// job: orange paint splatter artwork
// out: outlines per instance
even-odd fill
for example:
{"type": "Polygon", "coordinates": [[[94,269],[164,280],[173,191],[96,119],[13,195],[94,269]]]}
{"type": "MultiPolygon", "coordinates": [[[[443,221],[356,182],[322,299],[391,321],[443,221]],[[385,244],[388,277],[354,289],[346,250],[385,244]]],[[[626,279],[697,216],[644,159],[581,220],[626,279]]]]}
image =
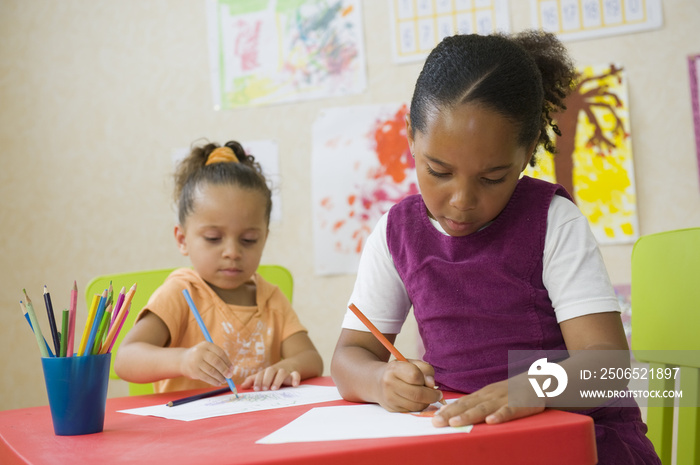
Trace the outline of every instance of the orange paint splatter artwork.
{"type": "Polygon", "coordinates": [[[393,205],[409,195],[418,193],[414,161],[410,153],[406,134],[405,119],[408,109],[406,104],[349,107],[326,110],[314,126],[313,181],[315,221],[316,269],[320,274],[354,273],[363,247],[377,220],[393,205]]]}

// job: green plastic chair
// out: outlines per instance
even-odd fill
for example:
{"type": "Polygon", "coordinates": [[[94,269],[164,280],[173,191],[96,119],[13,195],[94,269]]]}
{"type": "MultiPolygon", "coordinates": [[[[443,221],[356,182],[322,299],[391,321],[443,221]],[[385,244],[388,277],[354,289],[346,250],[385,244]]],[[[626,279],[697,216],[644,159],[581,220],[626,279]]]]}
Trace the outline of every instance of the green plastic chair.
{"type": "MultiPolygon", "coordinates": [[[[104,275],[96,277],[89,282],[85,290],[85,296],[88,309],[95,294],[101,294],[112,282],[115,298],[123,286],[127,291],[136,282],[137,288],[131,303],[131,308],[122,330],[118,336],[112,350],[112,354],[115,354],[126,333],[133,325],[137,315],[146,304],[151,295],[165,280],[175,268],[162,269],[104,275]]],[[[267,281],[278,286],[288,299],[292,302],[293,288],[293,279],[289,270],[279,265],[260,265],[257,271],[267,281]]],[[[154,392],[152,384],[129,383],[129,395],[136,395],[149,394],[154,392]]],[[[112,357],[110,369],[110,379],[120,379],[114,371],[114,357],[112,357]]]]}
{"type": "MultiPolygon", "coordinates": [[[[683,397],[679,399],[676,456],[678,465],[700,465],[700,228],[691,228],[652,234],[639,238],[633,248],[631,269],[632,331],[632,349],[636,360],[648,363],[651,370],[680,367],[680,388],[683,397]]],[[[650,399],[647,408],[648,435],[664,465],[672,464],[674,399],[650,399]]],[[[649,390],[675,390],[675,379],[649,379],[649,390]]]]}

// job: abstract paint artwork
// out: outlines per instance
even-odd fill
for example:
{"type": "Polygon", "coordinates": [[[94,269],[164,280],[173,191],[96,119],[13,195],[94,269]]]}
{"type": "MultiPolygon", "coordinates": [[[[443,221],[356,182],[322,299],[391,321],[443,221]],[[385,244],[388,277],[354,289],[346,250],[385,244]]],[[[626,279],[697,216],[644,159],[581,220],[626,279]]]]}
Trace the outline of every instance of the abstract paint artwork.
{"type": "Polygon", "coordinates": [[[553,116],[563,135],[554,137],[557,153],[554,157],[550,153],[541,152],[537,154],[538,163],[536,167],[526,169],[525,174],[563,185],[572,196],[582,212],[588,219],[592,230],[599,244],[611,244],[632,243],[638,238],[638,227],[627,89],[624,68],[615,64],[599,66],[591,66],[578,69],[577,85],[566,101],[567,110],[553,116]]]}
{"type": "Polygon", "coordinates": [[[356,0],[207,0],[212,88],[216,110],[290,102],[359,93],[366,88],[365,59],[361,18],[361,2],[356,0]]]}
{"type": "Polygon", "coordinates": [[[414,163],[406,140],[405,117],[408,110],[406,104],[357,106],[329,108],[322,111],[314,123],[312,130],[312,197],[315,257],[315,272],[322,275],[356,272],[360,255],[366,239],[373,229],[378,219],[393,205],[408,195],[418,193],[414,163]]]}

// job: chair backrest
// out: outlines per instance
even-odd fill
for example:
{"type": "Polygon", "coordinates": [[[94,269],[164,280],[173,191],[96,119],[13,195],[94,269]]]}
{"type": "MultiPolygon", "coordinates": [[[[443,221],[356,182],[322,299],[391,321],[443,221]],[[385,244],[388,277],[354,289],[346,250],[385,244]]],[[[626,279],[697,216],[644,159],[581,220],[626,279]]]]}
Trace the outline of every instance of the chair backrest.
{"type": "MultiPolygon", "coordinates": [[[[648,235],[639,238],[633,249],[631,290],[632,312],[632,349],[636,360],[649,363],[651,370],[680,367],[680,386],[683,396],[679,401],[676,451],[678,464],[700,464],[700,228],[691,228],[648,235]]],[[[673,398],[655,399],[650,398],[647,409],[648,436],[664,464],[671,464],[673,432],[673,398]]],[[[675,390],[675,379],[649,378],[649,390],[675,390]]]]}
{"type": "MultiPolygon", "coordinates": [[[[89,308],[94,294],[100,294],[112,284],[115,294],[124,286],[127,290],[135,283],[137,283],[137,290],[131,302],[131,309],[124,323],[123,329],[120,333],[111,352],[115,354],[126,333],[132,327],[139,312],[147,303],[151,295],[165,280],[175,268],[141,271],[98,276],[91,280],[86,287],[85,292],[86,301],[89,308]]],[[[289,270],[279,265],[260,265],[257,271],[264,279],[273,284],[277,285],[291,303],[293,294],[293,279],[289,270]]],[[[129,395],[149,394],[154,392],[152,384],[129,383],[129,395]]],[[[110,372],[110,379],[119,379],[114,370],[114,357],[112,357],[110,372]]]]}

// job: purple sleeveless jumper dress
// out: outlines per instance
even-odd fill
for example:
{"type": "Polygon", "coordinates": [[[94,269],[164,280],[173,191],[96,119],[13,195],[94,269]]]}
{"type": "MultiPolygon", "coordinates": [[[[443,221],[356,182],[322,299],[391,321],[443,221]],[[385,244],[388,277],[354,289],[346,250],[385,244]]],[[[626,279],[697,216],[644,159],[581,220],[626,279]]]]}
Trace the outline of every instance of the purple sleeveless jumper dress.
{"type": "MultiPolygon", "coordinates": [[[[554,194],[571,199],[561,186],[523,176],[505,208],[488,227],[464,237],[453,237],[442,234],[430,222],[426,208],[420,195],[409,196],[390,210],[387,227],[387,243],[396,268],[412,302],[419,330],[425,349],[424,360],[434,366],[436,383],[447,390],[470,393],[490,384],[508,378],[508,350],[566,350],[565,344],[547,291],[542,280],[544,247],[549,207],[554,194]]],[[[599,464],[656,464],[660,462],[646,436],[646,426],[642,421],[638,407],[622,407],[613,405],[580,412],[594,418],[599,464]]]]}

